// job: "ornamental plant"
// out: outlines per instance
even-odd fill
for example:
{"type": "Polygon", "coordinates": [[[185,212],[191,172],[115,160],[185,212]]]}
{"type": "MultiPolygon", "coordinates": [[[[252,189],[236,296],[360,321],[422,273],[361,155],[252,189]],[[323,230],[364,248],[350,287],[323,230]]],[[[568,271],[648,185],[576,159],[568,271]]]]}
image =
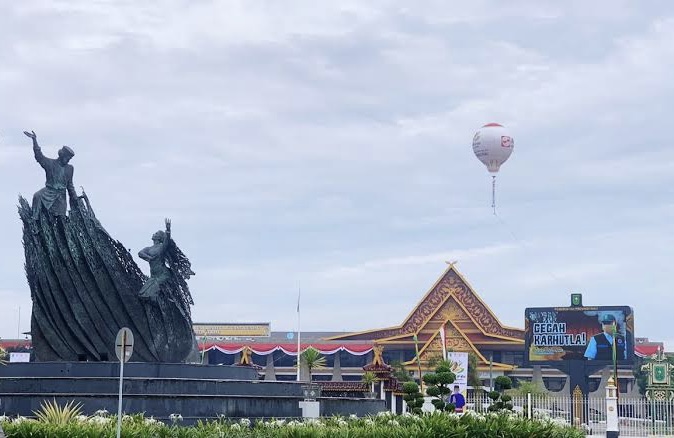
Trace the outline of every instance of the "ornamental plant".
{"type": "Polygon", "coordinates": [[[408,411],[413,414],[421,414],[424,401],[423,395],[420,391],[419,387],[416,382],[405,382],[403,385],[403,393],[404,391],[403,400],[407,403],[408,411]]]}
{"type": "Polygon", "coordinates": [[[511,396],[504,392],[512,388],[512,380],[506,376],[498,376],[495,381],[495,390],[489,393],[489,398],[493,401],[488,410],[492,412],[503,410],[512,411],[513,407],[511,396]]]}
{"type": "Polygon", "coordinates": [[[316,348],[310,347],[303,351],[300,356],[300,360],[305,362],[307,366],[309,373],[309,382],[313,381],[312,380],[312,376],[313,370],[326,368],[326,359],[316,348]]]}
{"type": "Polygon", "coordinates": [[[375,384],[379,379],[375,373],[371,371],[365,371],[361,377],[361,381],[365,384],[368,389],[370,394],[374,394],[374,386],[375,384]]]}
{"type": "Polygon", "coordinates": [[[423,375],[423,381],[427,384],[426,393],[430,396],[435,398],[431,401],[437,410],[454,412],[455,406],[452,404],[445,401],[451,392],[450,385],[454,382],[456,378],[455,374],[451,372],[451,362],[444,360],[440,360],[434,372],[423,375]]]}

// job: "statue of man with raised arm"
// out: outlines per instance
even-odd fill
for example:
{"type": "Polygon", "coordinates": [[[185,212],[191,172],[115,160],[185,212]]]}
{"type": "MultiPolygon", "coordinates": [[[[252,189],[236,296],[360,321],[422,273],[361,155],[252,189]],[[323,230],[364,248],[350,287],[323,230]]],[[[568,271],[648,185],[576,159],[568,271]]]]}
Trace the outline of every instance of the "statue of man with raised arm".
{"type": "Polygon", "coordinates": [[[38,143],[36,135],[33,130],[30,132],[24,131],[25,135],[32,139],[34,155],[36,160],[45,171],[46,177],[45,187],[34,194],[32,205],[33,219],[37,220],[43,206],[52,214],[56,216],[65,216],[67,211],[66,192],[67,190],[70,200],[71,209],[77,205],[77,195],[73,185],[73,177],[74,169],[72,165],[68,164],[70,160],[74,155],[74,151],[69,146],[63,146],[58,152],[58,159],[52,159],[44,156],[38,143]]]}

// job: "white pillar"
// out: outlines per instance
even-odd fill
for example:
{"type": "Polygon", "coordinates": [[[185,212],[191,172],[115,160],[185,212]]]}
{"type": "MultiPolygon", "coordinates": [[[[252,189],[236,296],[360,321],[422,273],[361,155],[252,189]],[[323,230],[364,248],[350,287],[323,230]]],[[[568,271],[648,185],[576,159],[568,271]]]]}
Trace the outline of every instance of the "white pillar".
{"type": "Polygon", "coordinates": [[[619,435],[618,408],[617,403],[617,389],[612,375],[608,381],[606,387],[606,438],[617,438],[619,435]]]}
{"type": "Polygon", "coordinates": [[[405,400],[401,397],[402,407],[402,411],[403,413],[407,412],[407,404],[405,400]]]}
{"type": "Polygon", "coordinates": [[[396,396],[392,391],[391,394],[391,404],[390,411],[395,414],[396,412],[396,396]]]}

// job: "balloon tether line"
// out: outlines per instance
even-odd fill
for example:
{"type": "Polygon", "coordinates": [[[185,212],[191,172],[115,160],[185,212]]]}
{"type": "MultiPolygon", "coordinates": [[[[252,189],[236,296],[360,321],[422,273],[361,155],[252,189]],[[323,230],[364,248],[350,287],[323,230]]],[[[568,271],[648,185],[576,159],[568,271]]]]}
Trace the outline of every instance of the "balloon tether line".
{"type": "MultiPolygon", "coordinates": [[[[530,244],[527,243],[519,238],[512,229],[505,221],[501,216],[497,214],[494,209],[494,215],[499,223],[503,226],[510,235],[514,241],[518,244],[523,248],[530,247],[530,244]]],[[[575,285],[571,284],[569,281],[565,281],[554,273],[552,270],[543,268],[545,269],[543,270],[548,272],[546,273],[558,284],[562,284],[565,286],[574,286],[571,290],[575,289],[575,285]]]]}
{"type": "Polygon", "coordinates": [[[495,193],[496,187],[496,175],[492,175],[492,202],[493,214],[496,215],[495,193]]]}

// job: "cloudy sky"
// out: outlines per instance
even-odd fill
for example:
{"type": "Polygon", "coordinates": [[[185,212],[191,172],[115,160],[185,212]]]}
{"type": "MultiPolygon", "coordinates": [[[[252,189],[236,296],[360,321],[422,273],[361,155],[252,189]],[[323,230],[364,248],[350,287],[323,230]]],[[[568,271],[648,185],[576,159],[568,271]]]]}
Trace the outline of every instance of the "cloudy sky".
{"type": "Polygon", "coordinates": [[[585,305],[631,305],[635,311],[636,334],[674,345],[674,336],[665,330],[672,317],[674,218],[674,140],[669,134],[674,106],[674,4],[669,0],[641,2],[621,1],[339,1],[175,0],[159,2],[28,0],[0,4],[0,336],[8,339],[20,331],[29,330],[31,300],[24,274],[17,195],[29,197],[45,183],[42,169],[33,161],[30,142],[21,131],[35,130],[46,154],[54,157],[60,144],[74,148],[75,186],[85,188],[105,228],[136,254],[170,216],[175,239],[193,263],[194,320],[200,322],[271,322],[273,331],[295,329],[297,291],[302,286],[302,330],[358,330],[399,324],[452,260],[504,324],[522,327],[526,306],[568,305],[570,292],[583,292],[585,305]],[[475,130],[492,120],[508,126],[516,140],[515,151],[498,176],[496,217],[491,210],[491,181],[486,169],[473,155],[471,144],[475,130]]]}

